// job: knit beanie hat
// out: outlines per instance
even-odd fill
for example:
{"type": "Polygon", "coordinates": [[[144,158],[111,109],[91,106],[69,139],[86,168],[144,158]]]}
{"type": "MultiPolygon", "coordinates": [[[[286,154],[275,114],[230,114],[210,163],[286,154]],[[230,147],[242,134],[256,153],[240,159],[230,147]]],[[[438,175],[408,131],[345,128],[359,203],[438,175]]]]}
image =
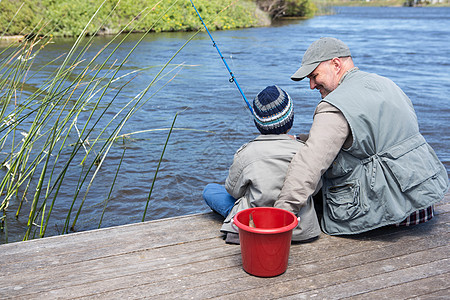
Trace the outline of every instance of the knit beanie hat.
{"type": "Polygon", "coordinates": [[[274,85],[275,86],[268,86],[257,95],[253,101],[254,121],[256,126],[261,134],[284,134],[292,127],[294,119],[293,104],[289,95],[282,89],[274,85]]]}

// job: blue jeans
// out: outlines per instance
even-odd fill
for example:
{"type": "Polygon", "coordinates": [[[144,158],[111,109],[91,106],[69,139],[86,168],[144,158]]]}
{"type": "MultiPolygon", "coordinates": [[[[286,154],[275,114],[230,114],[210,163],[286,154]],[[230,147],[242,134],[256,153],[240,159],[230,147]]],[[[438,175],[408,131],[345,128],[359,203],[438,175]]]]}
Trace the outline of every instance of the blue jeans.
{"type": "Polygon", "coordinates": [[[204,188],[203,193],[203,198],[208,206],[214,211],[226,218],[230,212],[235,203],[236,199],[231,196],[226,190],[224,186],[214,183],[210,183],[204,188]]]}

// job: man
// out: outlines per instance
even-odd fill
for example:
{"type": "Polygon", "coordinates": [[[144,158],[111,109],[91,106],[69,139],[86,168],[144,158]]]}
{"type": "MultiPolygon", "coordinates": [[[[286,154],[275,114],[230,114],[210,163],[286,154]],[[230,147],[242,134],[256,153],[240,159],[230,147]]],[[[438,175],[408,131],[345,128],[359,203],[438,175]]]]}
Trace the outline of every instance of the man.
{"type": "Polygon", "coordinates": [[[319,39],[310,45],[303,57],[301,66],[291,78],[296,82],[307,77],[310,81],[310,88],[319,90],[322,98],[315,111],[313,123],[302,150],[295,155],[291,163],[280,195],[274,206],[298,213],[311,195],[322,184],[322,196],[323,216],[321,222],[323,232],[334,235],[360,233],[387,225],[416,224],[427,221],[433,216],[432,205],[442,199],[448,188],[448,178],[446,170],[432,149],[419,132],[417,119],[410,99],[389,79],[373,74],[360,71],[354,66],[349,48],[340,40],[328,37],[319,39]]]}

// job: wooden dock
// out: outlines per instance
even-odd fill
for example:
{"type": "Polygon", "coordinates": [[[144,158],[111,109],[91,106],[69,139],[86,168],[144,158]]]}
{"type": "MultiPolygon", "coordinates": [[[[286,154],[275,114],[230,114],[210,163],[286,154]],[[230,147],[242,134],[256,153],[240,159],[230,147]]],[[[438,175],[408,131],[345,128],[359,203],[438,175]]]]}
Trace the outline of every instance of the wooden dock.
{"type": "Polygon", "coordinates": [[[292,244],[287,272],[279,276],[270,278],[261,278],[249,275],[242,269],[240,246],[225,244],[219,231],[221,220],[213,213],[199,214],[83,232],[31,241],[0,245],[0,299],[70,299],[74,298],[117,299],[199,299],[214,298],[237,299],[272,299],[276,298],[301,299],[450,299],[450,245],[449,240],[450,194],[446,194],[445,200],[436,206],[436,217],[430,222],[408,228],[387,228],[352,237],[335,237],[323,235],[311,244],[292,244]]]}

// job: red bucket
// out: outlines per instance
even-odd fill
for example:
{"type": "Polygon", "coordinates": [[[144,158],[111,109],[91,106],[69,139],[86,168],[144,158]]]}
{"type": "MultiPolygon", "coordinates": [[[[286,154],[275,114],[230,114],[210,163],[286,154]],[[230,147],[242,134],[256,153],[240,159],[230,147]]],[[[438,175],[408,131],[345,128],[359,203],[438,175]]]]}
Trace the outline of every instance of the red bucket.
{"type": "Polygon", "coordinates": [[[243,268],[247,273],[261,277],[270,277],[279,275],[285,272],[287,268],[292,234],[293,229],[298,225],[298,219],[294,214],[286,210],[272,207],[257,207],[243,210],[237,213],[234,217],[233,221],[239,229],[239,234],[243,268]],[[250,215],[251,213],[255,227],[249,227],[250,215]]]}

